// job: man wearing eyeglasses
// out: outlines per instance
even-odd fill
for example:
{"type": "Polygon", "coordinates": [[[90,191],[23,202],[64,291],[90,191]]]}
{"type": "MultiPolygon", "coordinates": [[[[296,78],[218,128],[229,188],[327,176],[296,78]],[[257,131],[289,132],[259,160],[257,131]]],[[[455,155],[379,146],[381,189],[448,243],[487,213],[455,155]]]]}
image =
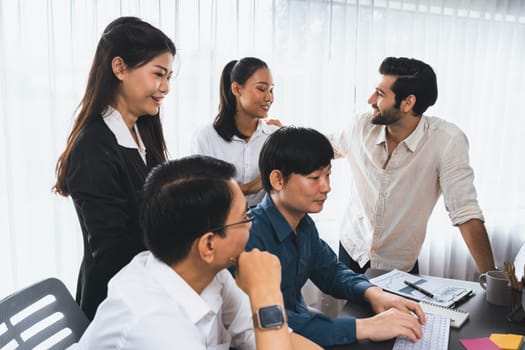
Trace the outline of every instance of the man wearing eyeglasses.
{"type": "Polygon", "coordinates": [[[417,303],[385,292],[370,283],[365,276],[354,272],[338,261],[337,256],[325,242],[321,240],[310,214],[320,212],[330,190],[331,159],[335,156],[328,139],[313,129],[286,127],[275,131],[267,140],[260,153],[259,166],[262,182],[267,194],[261,203],[248,214],[255,216],[246,249],[258,248],[279,256],[282,269],[281,288],[290,326],[298,333],[324,347],[351,343],[361,339],[384,340],[403,335],[415,341],[422,336],[422,326],[426,318],[417,303]],[[300,291],[309,278],[324,293],[340,299],[347,299],[356,302],[368,302],[378,314],[371,318],[357,319],[352,317],[332,318],[320,313],[310,313],[300,291]]]}
{"type": "Polygon", "coordinates": [[[140,219],[148,251],[140,253],[111,280],[108,286],[108,296],[99,307],[92,322],[80,340],[79,347],[83,349],[228,349],[232,347],[239,349],[319,349],[313,343],[289,331],[283,309],[282,295],[280,291],[280,267],[278,259],[273,255],[255,250],[243,253],[252,219],[246,216],[246,201],[240,188],[233,178],[236,169],[230,164],[207,156],[192,156],[162,164],[153,169],[145,181],[140,219]],[[239,264],[235,281],[226,268],[234,263],[239,264]]]}

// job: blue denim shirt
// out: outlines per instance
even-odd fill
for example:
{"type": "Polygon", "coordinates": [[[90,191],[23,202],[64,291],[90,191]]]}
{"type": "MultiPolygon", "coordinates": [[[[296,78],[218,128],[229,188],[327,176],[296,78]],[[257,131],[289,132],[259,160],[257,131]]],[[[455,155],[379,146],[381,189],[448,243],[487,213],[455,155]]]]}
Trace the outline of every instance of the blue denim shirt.
{"type": "Polygon", "coordinates": [[[282,268],[282,278],[281,287],[288,316],[289,325],[295,332],[304,336],[324,347],[339,344],[348,344],[356,341],[355,318],[349,317],[331,318],[326,315],[309,313],[300,290],[309,278],[323,292],[339,299],[347,299],[358,302],[364,302],[364,291],[372,285],[364,275],[355,273],[339,262],[336,255],[328,245],[320,238],[314,223],[309,215],[305,215],[298,225],[296,235],[288,223],[275,206],[268,194],[260,205],[250,211],[250,215],[255,217],[250,232],[250,237],[246,247],[247,251],[256,248],[269,252],[279,257],[282,268]]]}

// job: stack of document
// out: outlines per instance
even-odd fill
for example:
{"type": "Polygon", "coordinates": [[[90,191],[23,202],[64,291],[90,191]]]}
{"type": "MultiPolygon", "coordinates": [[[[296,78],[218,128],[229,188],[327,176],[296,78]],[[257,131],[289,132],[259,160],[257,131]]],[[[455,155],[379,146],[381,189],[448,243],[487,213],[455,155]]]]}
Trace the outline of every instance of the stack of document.
{"type": "Polygon", "coordinates": [[[370,281],[385,290],[417,301],[422,301],[450,308],[454,308],[469,298],[474,295],[474,290],[452,285],[438,279],[427,279],[423,277],[411,274],[398,270],[393,270],[385,274],[371,279],[370,281]]]}

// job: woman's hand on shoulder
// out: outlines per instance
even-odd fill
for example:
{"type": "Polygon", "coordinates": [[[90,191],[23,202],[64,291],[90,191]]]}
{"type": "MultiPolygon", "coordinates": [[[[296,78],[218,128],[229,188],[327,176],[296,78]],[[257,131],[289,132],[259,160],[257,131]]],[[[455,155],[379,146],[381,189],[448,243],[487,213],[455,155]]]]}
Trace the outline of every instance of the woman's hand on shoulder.
{"type": "Polygon", "coordinates": [[[264,119],[265,123],[269,125],[274,125],[280,128],[284,126],[280,120],[278,119],[264,119]]]}

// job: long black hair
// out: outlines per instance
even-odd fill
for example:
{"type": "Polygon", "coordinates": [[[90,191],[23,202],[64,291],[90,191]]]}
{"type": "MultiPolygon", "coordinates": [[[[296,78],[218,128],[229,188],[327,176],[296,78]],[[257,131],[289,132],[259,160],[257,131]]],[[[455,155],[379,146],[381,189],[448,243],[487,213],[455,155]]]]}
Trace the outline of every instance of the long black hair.
{"type": "Polygon", "coordinates": [[[236,98],[231,89],[231,83],[236,82],[242,85],[260,68],[268,68],[267,64],[263,61],[254,57],[246,57],[239,60],[230,61],[224,68],[221,75],[220,84],[220,97],[218,113],[214,121],[213,125],[218,134],[229,143],[234,135],[244,139],[248,137],[240,133],[235,124],[234,116],[236,112],[236,98]]]}
{"type": "MultiPolygon", "coordinates": [[[[66,177],[69,159],[73,147],[84,128],[93,120],[100,117],[114,101],[118,92],[119,81],[112,70],[112,59],[117,56],[122,58],[127,67],[131,69],[141,67],[159,55],[168,52],[175,56],[176,50],[174,43],[160,30],[136,17],[120,17],[109,24],[105,29],[99,41],[89,74],[85,93],[78,108],[79,112],[67,141],[67,146],[57,161],[56,170],[57,179],[53,190],[57,193],[64,196],[70,195],[66,184],[66,177]]],[[[147,160],[148,166],[152,167],[167,160],[166,146],[159,115],[151,116],[141,116],[137,121],[137,126],[147,151],[147,160]]]]}

